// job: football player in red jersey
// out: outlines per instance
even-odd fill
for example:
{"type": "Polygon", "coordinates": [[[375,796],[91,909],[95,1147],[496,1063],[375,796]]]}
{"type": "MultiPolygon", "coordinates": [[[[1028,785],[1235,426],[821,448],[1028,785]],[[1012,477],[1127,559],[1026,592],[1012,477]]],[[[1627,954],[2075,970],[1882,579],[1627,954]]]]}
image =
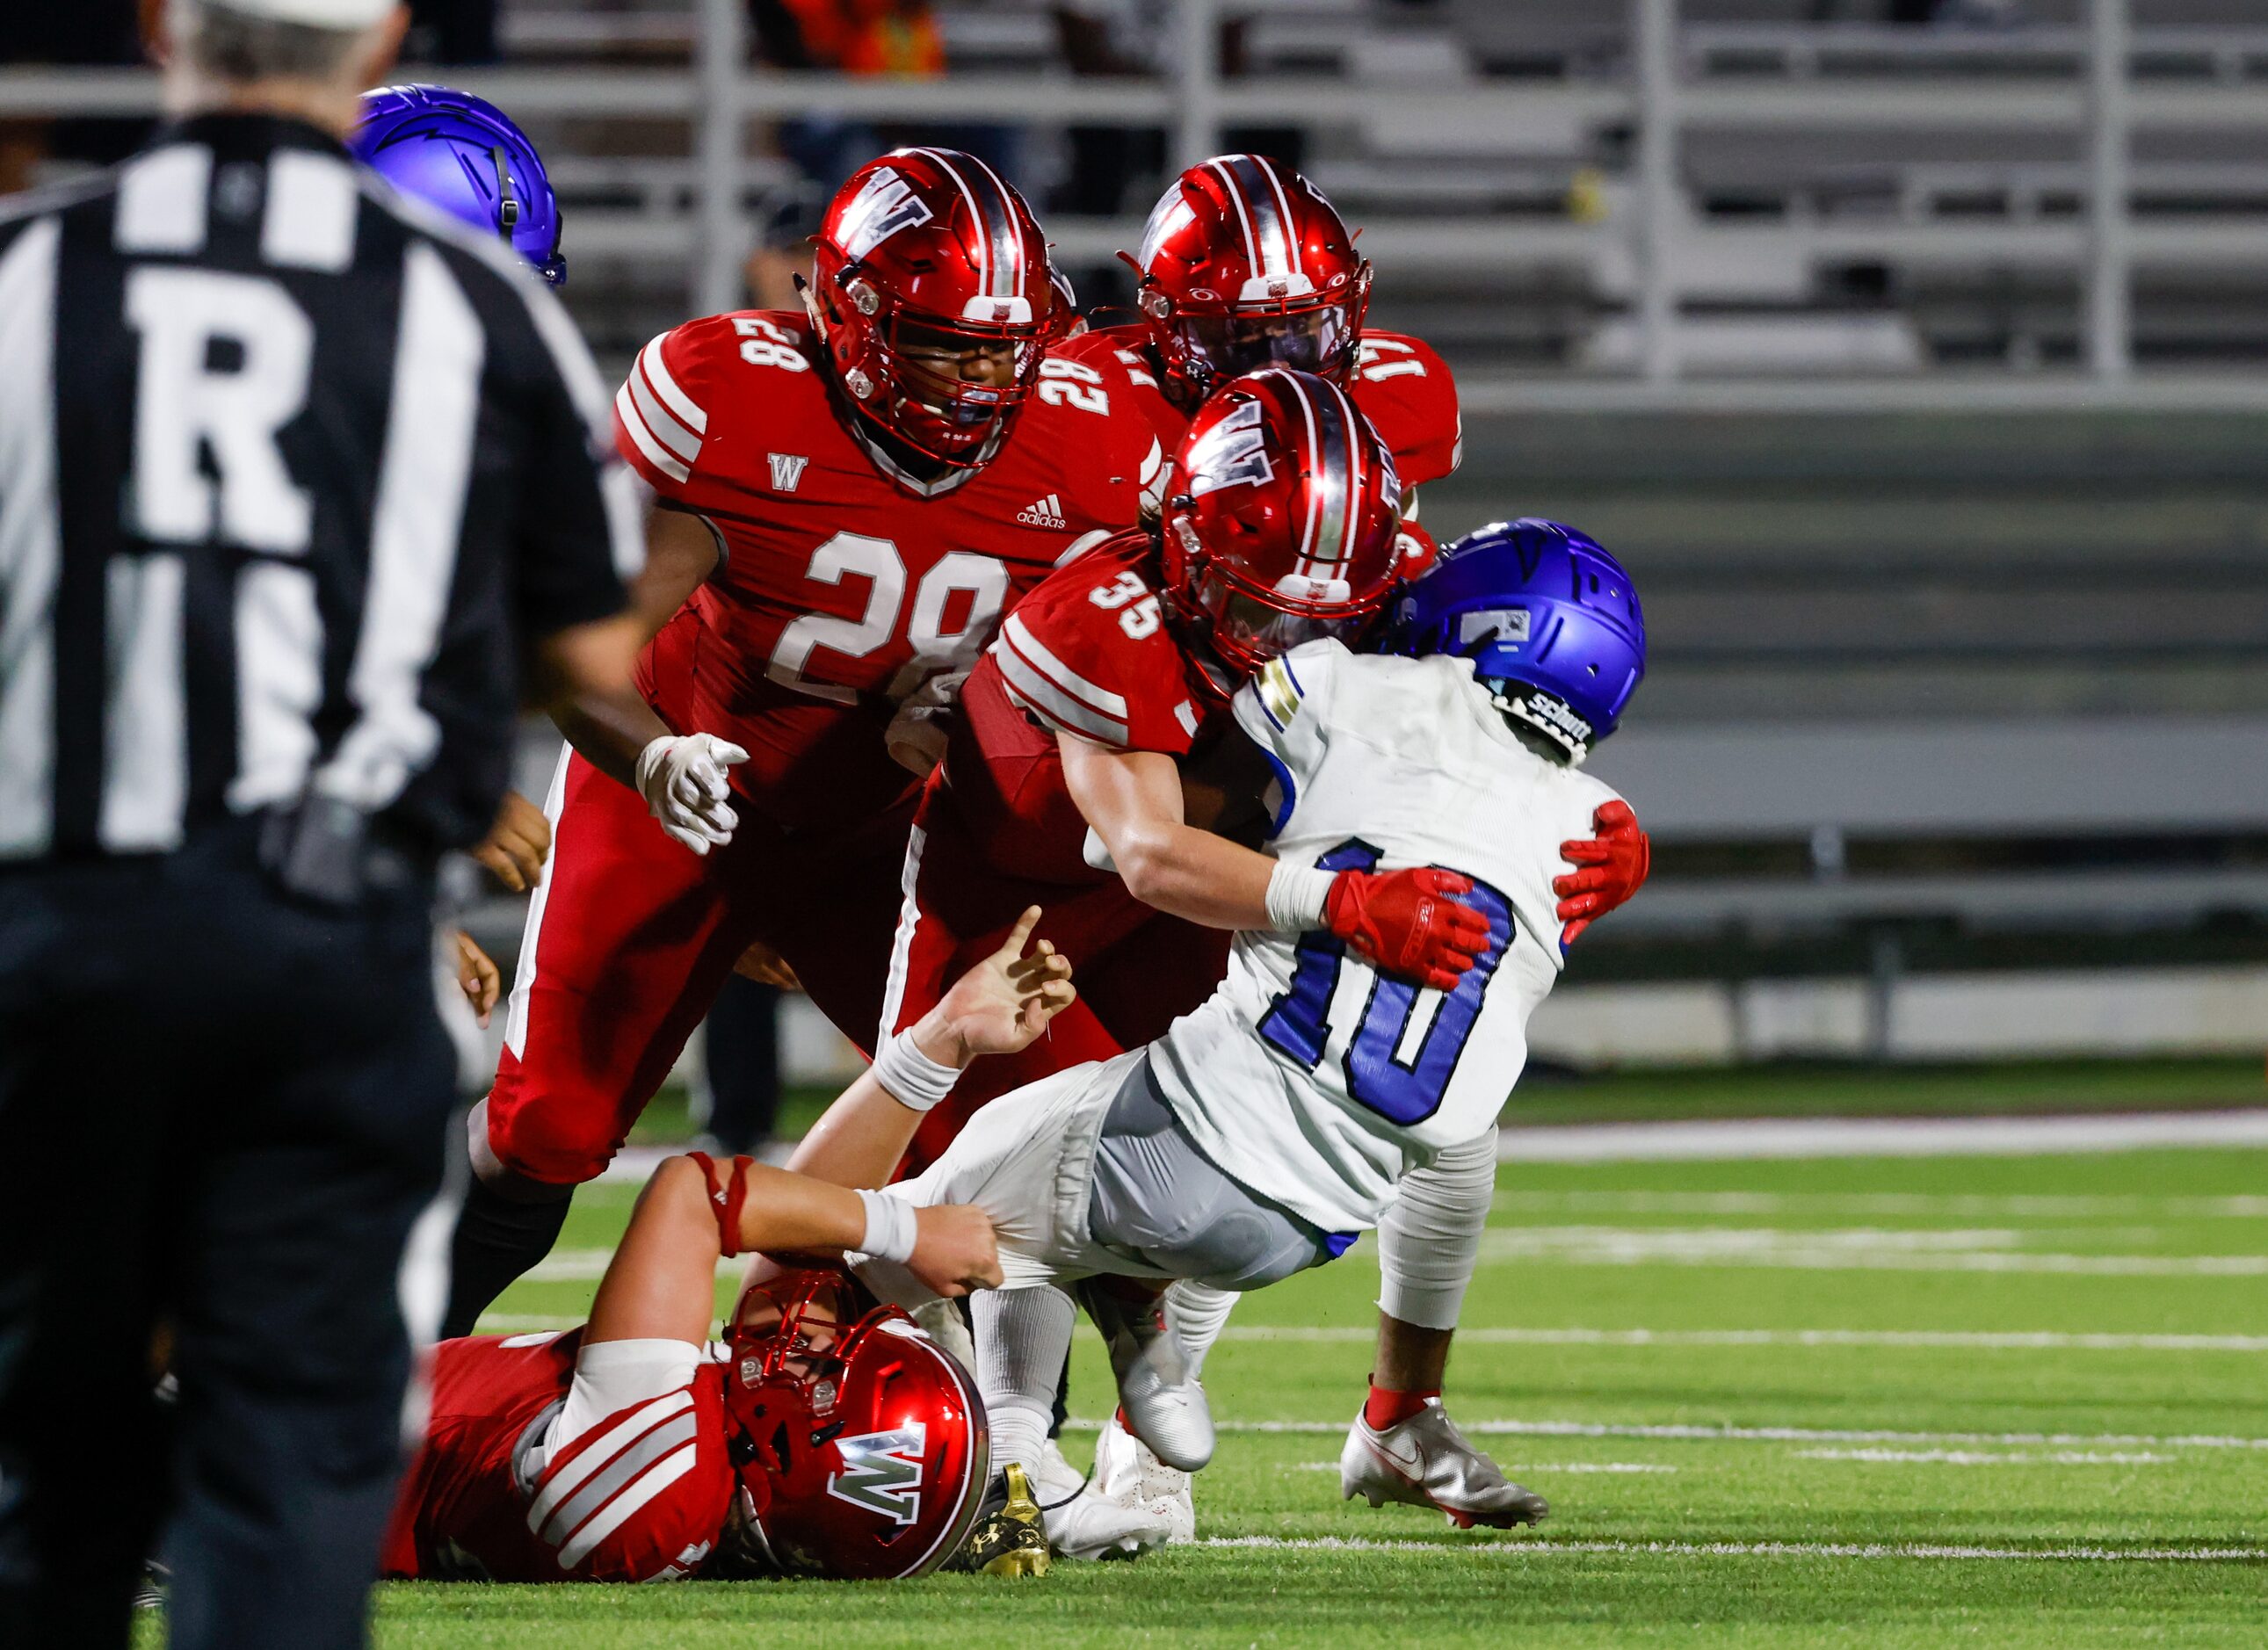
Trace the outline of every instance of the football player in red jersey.
{"type": "MultiPolygon", "coordinates": [[[[967,1372],[898,1311],[877,1307],[839,1271],[792,1271],[749,1287],[717,1350],[708,1344],[718,1258],[754,1250],[891,1252],[946,1295],[1001,1281],[993,1228],[981,1211],[960,1206],[923,1210],[789,1171],[692,1153],[668,1159],[651,1179],[599,1286],[587,1324],[567,1333],[446,1340],[433,1353],[427,1437],[400,1492],[384,1551],[384,1573],[398,1578],[639,1581],[753,1570],[867,1578],[923,1574],[952,1555],[968,1533],[989,1481],[984,1411],[967,1372]]],[[[976,1055],[1022,1048],[1073,998],[1065,960],[1029,940],[1034,910],[911,1033],[892,1042],[839,1102],[880,1135],[899,1135],[976,1055]]],[[[805,1161],[843,1182],[872,1178],[871,1153],[829,1154],[819,1140],[805,1161]]],[[[1033,1508],[1012,1559],[1043,1549],[1033,1508]]]]}
{"type": "Polygon", "coordinates": [[[1093,373],[1099,384],[1124,372],[1141,393],[1136,401],[1169,452],[1207,394],[1236,375],[1274,364],[1314,372],[1346,387],[1392,451],[1403,485],[1405,574],[1415,575],[1432,558],[1432,542],[1418,523],[1417,488],[1454,472],[1462,457],[1462,427],[1455,385],[1446,361],[1417,338],[1365,328],[1373,271],[1334,206],[1299,173],[1262,155],[1232,154],[1212,158],[1182,173],[1152,207],[1137,258],[1140,321],[1092,330],[1058,350],[1057,372],[1093,373]]]}
{"type": "Polygon", "coordinates": [[[750,312],[694,320],[647,344],[616,398],[618,445],[657,496],[639,611],[653,633],[639,673],[650,714],[563,718],[572,743],[550,790],[554,855],[531,903],[497,1081],[470,1129],[477,1178],[458,1228],[447,1330],[463,1334],[495,1294],[550,1248],[573,1186],[603,1169],[738,960],[755,945],[778,954],[834,1023],[863,1043],[877,1025],[916,781],[887,751],[892,719],[932,681],[974,663],[1009,605],[1062,562],[1134,518],[1156,443],[1142,420],[1116,416],[1127,381],[1045,377],[1042,348],[1064,329],[1042,234],[1020,197],[974,157],[934,148],[885,155],[850,179],[824,217],[806,314],[750,312]]]}

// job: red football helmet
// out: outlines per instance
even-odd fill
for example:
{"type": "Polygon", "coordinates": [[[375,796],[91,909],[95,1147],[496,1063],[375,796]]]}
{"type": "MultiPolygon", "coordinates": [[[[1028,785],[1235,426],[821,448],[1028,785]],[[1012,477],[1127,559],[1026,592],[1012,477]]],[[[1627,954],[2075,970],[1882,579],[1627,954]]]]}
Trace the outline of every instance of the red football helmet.
{"type": "Polygon", "coordinates": [[[1354,368],[1371,284],[1371,265],[1355,251],[1352,234],[1328,200],[1300,173],[1264,156],[1237,154],[1216,157],[1186,171],[1166,190],[1148,218],[1138,258],[1131,261],[1140,278],[1138,299],[1157,352],[1169,373],[1203,395],[1238,374],[1276,364],[1311,372],[1344,384],[1354,368]]]}
{"type": "Polygon", "coordinates": [[[939,462],[973,468],[990,460],[1036,381],[1043,350],[1056,325],[1051,270],[1043,236],[1022,197],[976,158],[951,149],[916,148],[895,151],[856,172],[831,202],[816,239],[814,314],[839,379],[860,413],[898,442],[939,462]]]}
{"type": "Polygon", "coordinates": [[[1400,486],[1389,451],[1342,387],[1312,373],[1272,367],[1233,380],[1201,405],[1174,453],[1165,484],[1160,553],[1174,614],[1228,665],[1247,675],[1301,642],[1329,635],[1351,639],[1382,610],[1397,582],[1400,486]]]}
{"type": "Polygon", "coordinates": [[[978,1510],[989,1477],[989,1437],[984,1409],[969,1374],[899,1309],[879,1306],[849,1274],[836,1270],[795,1270],[750,1287],[743,1295],[731,1330],[725,1403],[746,1529],[769,1566],[784,1574],[886,1580],[926,1574],[960,1550],[978,1510]]]}

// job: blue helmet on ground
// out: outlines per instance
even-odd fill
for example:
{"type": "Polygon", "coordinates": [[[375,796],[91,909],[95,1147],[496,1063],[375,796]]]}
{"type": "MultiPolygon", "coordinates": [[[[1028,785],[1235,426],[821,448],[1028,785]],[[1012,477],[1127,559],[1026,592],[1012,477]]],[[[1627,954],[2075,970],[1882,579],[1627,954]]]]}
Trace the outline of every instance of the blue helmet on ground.
{"type": "Polygon", "coordinates": [[[1414,657],[1446,655],[1473,659],[1476,679],[1491,690],[1501,711],[1557,744],[1575,763],[1613,731],[1646,667],[1646,635],[1641,605],[1629,576],[1616,558],[1582,532],[1556,522],[1525,519],[1485,527],[1443,549],[1434,564],[1397,596],[1382,651],[1414,657]]]}
{"type": "Polygon", "coordinates": [[[413,84],[376,89],[363,96],[361,122],[348,141],[354,156],[387,179],[397,188],[476,228],[509,241],[547,282],[558,285],[565,280],[559,209],[543,163],[533,143],[505,114],[482,99],[441,85],[413,84]]]}

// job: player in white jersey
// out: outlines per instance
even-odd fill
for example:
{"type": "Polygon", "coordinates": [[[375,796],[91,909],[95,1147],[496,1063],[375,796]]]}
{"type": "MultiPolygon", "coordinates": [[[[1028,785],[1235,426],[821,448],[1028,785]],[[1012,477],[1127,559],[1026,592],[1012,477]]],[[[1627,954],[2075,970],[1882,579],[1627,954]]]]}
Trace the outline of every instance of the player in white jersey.
{"type": "MultiPolygon", "coordinates": [[[[1566,872],[1559,844],[1583,833],[1614,792],[1576,770],[1593,743],[1610,732],[1645,667],[1643,619],[1627,574],[1589,539],[1550,523],[1524,522],[1485,529],[1454,546],[1398,603],[1396,637],[1410,657],[1356,656],[1334,641],[1308,644],[1272,664],[1235,696],[1234,716],[1263,778],[1272,906],[1312,903],[1334,875],[1376,866],[1440,866],[1442,891],[1488,921],[1490,941],[1476,964],[1446,991],[1396,984],[1327,934],[1241,932],[1226,979],[1207,1003],[1145,1049],[1060,1073],[986,1107],[929,1172],[889,1190],[918,1204],[976,1203],[996,1220],[1006,1286],[973,1302],[979,1378],[992,1418],[996,1462],[1036,1460],[1073,1315],[1072,1287],[1110,1340],[1127,1425],[1167,1466],[1192,1471],[1211,1458],[1213,1430],[1193,1366],[1155,1309],[1159,1284],[1177,1278],[1249,1291],[1335,1256],[1388,1212],[1404,1174],[1491,1132],[1526,1058],[1526,1020],[1556,981],[1565,951],[1552,880],[1566,872]]],[[[1454,1494],[1478,1495],[1496,1522],[1532,1521],[1545,1509],[1461,1440],[1434,1404],[1420,1418],[1454,1441],[1465,1476],[1494,1475],[1494,1484],[1432,1484],[1418,1439],[1357,1425],[1342,1478],[1345,1492],[1459,1509],[1454,1494]]],[[[909,1280],[873,1263],[867,1280],[887,1297],[919,1299],[909,1280]]]]}

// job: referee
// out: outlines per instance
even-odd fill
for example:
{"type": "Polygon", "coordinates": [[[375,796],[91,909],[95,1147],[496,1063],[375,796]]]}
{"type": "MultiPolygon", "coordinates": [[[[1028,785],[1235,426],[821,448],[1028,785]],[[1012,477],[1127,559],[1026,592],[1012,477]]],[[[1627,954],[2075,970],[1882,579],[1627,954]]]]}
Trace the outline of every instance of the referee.
{"type": "Polygon", "coordinates": [[[639,556],[630,483],[608,460],[600,380],[563,313],[502,244],[401,203],[351,165],[339,140],[391,62],[408,15],[390,0],[175,0],[153,29],[172,125],[114,174],[63,193],[0,202],[0,1646],[125,1646],[138,1565],[160,1539],[173,1570],[171,1643],[220,1650],[355,1646],[395,1477],[409,1350],[396,1290],[409,1233],[439,1187],[454,1065],[434,998],[433,883],[438,856],[479,838],[499,805],[521,700],[630,691],[622,583],[639,556]],[[168,1342],[180,1398],[168,1425],[152,1403],[153,1344],[168,1342]]]}

